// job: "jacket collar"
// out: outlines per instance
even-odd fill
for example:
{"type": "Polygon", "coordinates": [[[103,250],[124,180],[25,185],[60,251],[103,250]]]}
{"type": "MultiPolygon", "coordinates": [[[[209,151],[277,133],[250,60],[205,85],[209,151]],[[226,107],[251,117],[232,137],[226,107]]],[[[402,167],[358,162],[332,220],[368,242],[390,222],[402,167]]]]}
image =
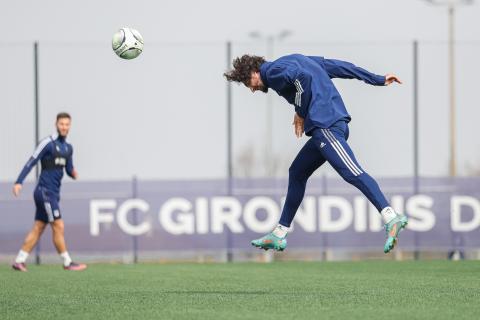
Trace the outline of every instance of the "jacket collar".
{"type": "Polygon", "coordinates": [[[61,136],[57,133],[59,132],[56,132],[51,135],[51,139],[54,141],[57,140],[61,142],[65,142],[66,141],[66,137],[61,136]]]}
{"type": "Polygon", "coordinates": [[[266,74],[268,70],[272,64],[272,62],[264,62],[260,67],[260,73],[261,79],[264,85],[268,88],[269,88],[269,85],[266,74]]]}

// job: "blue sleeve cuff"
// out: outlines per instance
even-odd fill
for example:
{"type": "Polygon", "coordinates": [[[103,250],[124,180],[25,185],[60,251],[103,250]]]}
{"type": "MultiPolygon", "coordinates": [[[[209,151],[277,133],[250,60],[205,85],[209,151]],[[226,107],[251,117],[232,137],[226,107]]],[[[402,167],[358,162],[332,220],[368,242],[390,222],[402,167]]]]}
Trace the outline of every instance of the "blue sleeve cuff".
{"type": "Polygon", "coordinates": [[[379,86],[383,86],[385,85],[386,77],[384,76],[377,75],[375,78],[376,84],[379,86]]]}

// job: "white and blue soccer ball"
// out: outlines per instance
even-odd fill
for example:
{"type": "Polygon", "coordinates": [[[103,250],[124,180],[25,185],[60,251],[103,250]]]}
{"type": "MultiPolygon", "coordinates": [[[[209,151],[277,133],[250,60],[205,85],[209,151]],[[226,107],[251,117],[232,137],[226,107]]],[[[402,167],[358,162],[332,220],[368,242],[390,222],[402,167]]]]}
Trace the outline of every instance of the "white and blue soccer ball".
{"type": "Polygon", "coordinates": [[[113,35],[112,44],[112,48],[117,55],[121,58],[126,59],[133,59],[137,57],[142,53],[144,45],[144,40],[140,33],[136,30],[128,27],[124,27],[119,30],[113,35]]]}

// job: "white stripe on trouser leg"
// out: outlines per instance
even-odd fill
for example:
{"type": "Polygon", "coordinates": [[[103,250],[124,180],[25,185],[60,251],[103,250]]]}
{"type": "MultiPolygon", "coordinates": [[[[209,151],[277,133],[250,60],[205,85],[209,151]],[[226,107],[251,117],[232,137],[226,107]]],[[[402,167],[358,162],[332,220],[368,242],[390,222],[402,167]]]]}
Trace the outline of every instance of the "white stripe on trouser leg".
{"type": "Polygon", "coordinates": [[[362,171],[356,164],[345,149],[344,148],[342,144],[338,141],[333,134],[329,129],[326,129],[327,133],[333,138],[346,158],[349,163],[353,166],[358,173],[358,174],[362,174],[363,173],[362,171]]]}
{"type": "Polygon", "coordinates": [[[327,129],[325,129],[325,133],[329,136],[331,141],[335,144],[343,156],[345,160],[349,163],[351,168],[355,171],[356,175],[359,175],[363,173],[351,158],[350,156],[343,147],[343,146],[333,134],[327,129]]]}
{"type": "Polygon", "coordinates": [[[356,175],[359,175],[363,173],[360,169],[351,158],[349,154],[346,151],[343,146],[328,129],[325,129],[325,132],[330,138],[333,142],[339,149],[345,159],[355,171],[356,175]]]}
{"type": "Polygon", "coordinates": [[[330,143],[340,158],[347,168],[351,171],[354,176],[357,176],[361,173],[358,173],[353,166],[349,163],[345,157],[339,149],[338,145],[334,142],[336,141],[330,137],[325,129],[321,129],[324,135],[330,143]]]}
{"type": "Polygon", "coordinates": [[[333,141],[329,135],[328,135],[324,129],[321,129],[324,135],[327,139],[340,158],[347,168],[351,171],[354,176],[357,176],[358,174],[356,170],[348,163],[344,156],[339,149],[334,140],[333,141]]]}
{"type": "Polygon", "coordinates": [[[54,220],[54,219],[51,206],[49,202],[44,202],[45,209],[47,213],[48,219],[49,222],[53,222],[54,220]]]}

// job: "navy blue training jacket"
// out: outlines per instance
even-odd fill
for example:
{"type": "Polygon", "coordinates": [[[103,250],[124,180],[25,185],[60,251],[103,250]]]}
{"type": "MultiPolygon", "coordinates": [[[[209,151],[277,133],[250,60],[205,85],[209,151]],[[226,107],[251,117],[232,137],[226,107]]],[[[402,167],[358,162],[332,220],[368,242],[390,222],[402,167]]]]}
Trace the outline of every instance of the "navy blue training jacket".
{"type": "Polygon", "coordinates": [[[72,159],[73,149],[72,145],[66,142],[65,138],[58,135],[57,133],[42,140],[37,147],[33,154],[25,165],[17,179],[16,182],[21,184],[31,170],[37,163],[40,159],[42,168],[37,187],[38,186],[43,187],[52,192],[58,195],[60,191],[61,181],[65,170],[68,175],[73,178],[73,163],[72,159]]]}
{"type": "Polygon", "coordinates": [[[304,128],[306,135],[311,135],[311,131],[315,128],[328,128],[336,122],[342,120],[349,122],[351,118],[338,91],[331,79],[333,78],[358,79],[372,85],[381,86],[385,85],[385,76],[376,75],[351,63],[317,56],[306,56],[299,54],[292,54],[280,58],[272,62],[266,62],[261,65],[260,70],[261,78],[265,86],[274,90],[291,104],[295,105],[295,112],[305,119],[304,128]]]}

